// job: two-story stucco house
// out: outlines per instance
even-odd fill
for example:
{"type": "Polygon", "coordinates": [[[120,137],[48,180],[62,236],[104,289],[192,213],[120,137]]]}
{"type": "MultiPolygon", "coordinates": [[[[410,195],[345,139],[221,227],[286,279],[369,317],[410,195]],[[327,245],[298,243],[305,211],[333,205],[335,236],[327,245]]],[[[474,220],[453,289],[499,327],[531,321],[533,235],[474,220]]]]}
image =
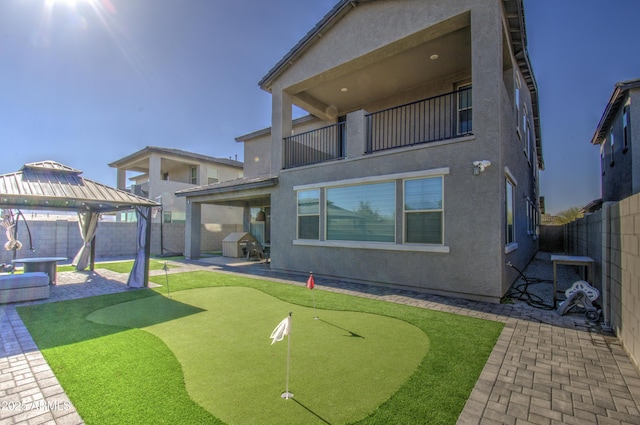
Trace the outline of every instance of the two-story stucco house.
{"type": "MultiPolygon", "coordinates": [[[[222,158],[218,158],[177,149],[148,146],[136,152],[110,163],[109,166],[117,169],[117,189],[129,190],[134,194],[154,200],[162,204],[163,208],[163,214],[162,219],[164,223],[179,223],[185,221],[185,200],[174,196],[176,191],[197,186],[235,179],[242,176],[243,170],[243,162],[222,158]]],[[[225,207],[207,207],[203,219],[203,223],[238,224],[242,222],[242,210],[225,207]]],[[[154,221],[159,221],[161,217],[157,217],[154,221]]]]}
{"type": "Polygon", "coordinates": [[[235,181],[188,189],[176,194],[188,198],[186,256],[199,257],[197,232],[202,206],[210,203],[245,207],[245,230],[266,229],[262,240],[270,246],[272,269],[296,271],[474,299],[498,301],[517,277],[507,261],[523,269],[537,251],[537,229],[539,213],[538,170],[543,168],[536,84],[528,56],[522,0],[342,0],[262,78],[258,85],[272,95],[272,127],[236,139],[244,143],[245,159],[244,177],[235,181]],[[306,110],[311,116],[292,120],[292,104],[306,110]]]}
{"type": "Polygon", "coordinates": [[[601,183],[602,195],[602,202],[619,201],[640,192],[640,107],[640,78],[617,83],[590,143],[600,146],[601,169],[602,179],[601,183]]]}

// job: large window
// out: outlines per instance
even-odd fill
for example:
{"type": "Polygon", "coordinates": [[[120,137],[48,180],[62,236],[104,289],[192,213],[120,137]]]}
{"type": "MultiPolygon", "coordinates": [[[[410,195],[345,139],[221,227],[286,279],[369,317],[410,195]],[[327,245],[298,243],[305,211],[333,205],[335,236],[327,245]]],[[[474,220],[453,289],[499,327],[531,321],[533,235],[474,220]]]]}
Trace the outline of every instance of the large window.
{"type": "Polygon", "coordinates": [[[506,218],[506,244],[508,245],[516,242],[515,237],[514,210],[514,184],[508,177],[506,180],[506,198],[505,206],[506,218]]]}
{"type": "Polygon", "coordinates": [[[370,241],[379,242],[395,242],[395,181],[389,182],[330,188],[326,189],[326,208],[327,226],[326,235],[327,240],[370,241]]]}
{"type": "Polygon", "coordinates": [[[311,190],[299,191],[297,195],[298,234],[298,239],[319,239],[319,225],[320,203],[320,190],[318,189],[311,190]]]}
{"type": "Polygon", "coordinates": [[[405,226],[404,230],[405,242],[410,243],[418,243],[439,244],[443,244],[443,180],[441,176],[438,177],[406,180],[404,182],[404,204],[405,226]]]}
{"type": "Polygon", "coordinates": [[[444,167],[434,169],[400,173],[294,186],[297,205],[297,238],[292,242],[296,245],[375,249],[412,252],[430,252],[449,253],[449,247],[444,244],[444,181],[450,170],[444,167]]]}

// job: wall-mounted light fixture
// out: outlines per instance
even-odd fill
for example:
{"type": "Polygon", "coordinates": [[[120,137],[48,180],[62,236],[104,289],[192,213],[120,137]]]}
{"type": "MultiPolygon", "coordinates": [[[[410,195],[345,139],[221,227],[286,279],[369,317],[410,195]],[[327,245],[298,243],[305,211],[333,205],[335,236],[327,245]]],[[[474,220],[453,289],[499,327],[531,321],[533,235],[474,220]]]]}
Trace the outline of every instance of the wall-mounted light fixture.
{"type": "Polygon", "coordinates": [[[483,172],[486,171],[484,170],[492,164],[489,160],[478,160],[480,161],[475,161],[473,162],[474,170],[474,175],[478,175],[483,172]]]}

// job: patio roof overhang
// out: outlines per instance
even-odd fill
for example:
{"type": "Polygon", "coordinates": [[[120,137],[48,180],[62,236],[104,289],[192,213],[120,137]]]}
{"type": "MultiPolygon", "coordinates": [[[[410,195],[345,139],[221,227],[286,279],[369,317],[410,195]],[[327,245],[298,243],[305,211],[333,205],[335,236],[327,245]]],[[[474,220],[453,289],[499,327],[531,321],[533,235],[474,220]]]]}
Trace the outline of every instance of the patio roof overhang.
{"type": "Polygon", "coordinates": [[[190,202],[241,207],[250,206],[259,206],[269,204],[270,202],[271,189],[278,184],[278,177],[267,175],[266,176],[250,177],[245,177],[204,186],[200,186],[179,191],[174,194],[178,197],[184,197],[190,202]]]}

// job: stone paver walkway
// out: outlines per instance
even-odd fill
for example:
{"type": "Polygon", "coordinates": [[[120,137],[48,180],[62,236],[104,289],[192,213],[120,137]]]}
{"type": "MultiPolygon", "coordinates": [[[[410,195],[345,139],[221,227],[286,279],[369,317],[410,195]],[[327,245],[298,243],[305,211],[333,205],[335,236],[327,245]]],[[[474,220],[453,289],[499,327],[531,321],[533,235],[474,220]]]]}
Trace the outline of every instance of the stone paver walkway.
{"type": "MultiPolygon", "coordinates": [[[[377,299],[503,322],[505,327],[458,421],[460,425],[483,424],[640,424],[640,376],[617,339],[605,329],[586,321],[582,315],[558,316],[555,312],[536,309],[521,303],[509,305],[484,303],[326,279],[316,277],[317,289],[377,299]]],[[[0,306],[0,424],[79,424],[83,422],[24,326],[14,307],[24,303],[0,306]]],[[[53,287],[49,302],[126,291],[126,275],[99,270],[95,273],[58,273],[58,286],[53,287]]],[[[307,276],[274,271],[262,263],[231,263],[221,258],[198,262],[180,263],[180,267],[170,269],[169,274],[193,270],[208,270],[226,273],[241,273],[304,286],[307,276]]]]}

